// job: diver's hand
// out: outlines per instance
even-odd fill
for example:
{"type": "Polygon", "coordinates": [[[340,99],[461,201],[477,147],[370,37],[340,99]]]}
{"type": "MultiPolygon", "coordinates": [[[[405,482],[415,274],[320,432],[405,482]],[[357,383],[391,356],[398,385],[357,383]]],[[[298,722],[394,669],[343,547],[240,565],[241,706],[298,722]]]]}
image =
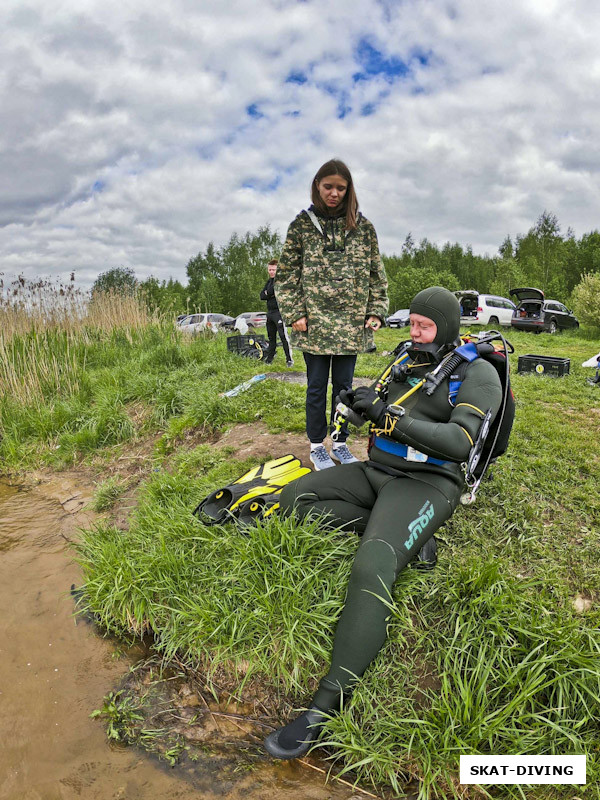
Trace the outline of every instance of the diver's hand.
{"type": "Polygon", "coordinates": [[[352,389],[346,390],[347,389],[342,389],[339,394],[337,400],[342,403],[351,408],[353,404],[355,397],[355,393],[352,389]]]}
{"type": "Polygon", "coordinates": [[[358,387],[354,393],[354,400],[351,406],[352,410],[374,423],[377,427],[381,427],[385,415],[388,408],[373,389],[369,387],[358,387]]]}
{"type": "Polygon", "coordinates": [[[375,316],[371,315],[365,320],[365,328],[368,328],[374,331],[380,330],[382,324],[381,319],[375,316]]]}

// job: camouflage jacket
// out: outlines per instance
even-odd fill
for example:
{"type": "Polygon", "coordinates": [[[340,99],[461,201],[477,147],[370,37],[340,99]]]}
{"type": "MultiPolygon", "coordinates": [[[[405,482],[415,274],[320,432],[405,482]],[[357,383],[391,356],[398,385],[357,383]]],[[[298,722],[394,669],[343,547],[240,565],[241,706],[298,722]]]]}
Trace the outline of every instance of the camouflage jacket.
{"type": "Polygon", "coordinates": [[[345,232],[345,217],[329,218],[317,216],[312,207],[307,211],[302,211],[290,224],[276,276],[275,290],[281,314],[289,329],[301,317],[306,316],[308,330],[304,332],[291,331],[292,344],[296,348],[317,355],[357,354],[373,347],[373,332],[364,328],[366,318],[371,315],[379,317],[383,321],[388,309],[387,281],[379,250],[375,228],[365,217],[359,214],[356,229],[345,232]]]}

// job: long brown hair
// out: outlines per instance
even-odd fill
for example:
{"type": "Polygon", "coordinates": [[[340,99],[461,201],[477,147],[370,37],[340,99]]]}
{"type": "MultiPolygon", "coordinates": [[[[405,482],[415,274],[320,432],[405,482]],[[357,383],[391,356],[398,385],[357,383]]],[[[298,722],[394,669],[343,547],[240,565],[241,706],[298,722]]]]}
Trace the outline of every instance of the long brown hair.
{"type": "Polygon", "coordinates": [[[337,159],[331,159],[320,167],[315,176],[312,182],[311,189],[311,200],[316,209],[323,215],[329,215],[330,211],[321,198],[318,189],[318,184],[323,178],[333,175],[338,175],[344,179],[347,183],[347,190],[343,200],[339,208],[345,212],[346,218],[346,229],[349,230],[355,229],[357,224],[358,202],[351,174],[345,163],[337,159]]]}

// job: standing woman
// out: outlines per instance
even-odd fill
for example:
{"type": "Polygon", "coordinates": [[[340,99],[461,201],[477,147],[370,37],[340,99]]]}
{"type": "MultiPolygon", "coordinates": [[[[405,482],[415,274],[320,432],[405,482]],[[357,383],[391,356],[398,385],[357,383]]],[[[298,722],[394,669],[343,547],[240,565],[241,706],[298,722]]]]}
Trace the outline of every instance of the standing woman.
{"type": "Polygon", "coordinates": [[[311,187],[312,206],[298,214],[289,227],[276,278],[276,294],[283,319],[292,330],[292,345],[302,350],[307,370],[306,429],[311,447],[311,460],[317,471],[335,466],[333,459],[344,465],[357,461],[346,445],[347,427],[343,427],[330,455],[324,444],[327,433],[327,385],[331,371],[332,392],[331,422],[335,412],[336,398],[343,389],[351,389],[357,354],[374,348],[373,331],[380,329],[388,307],[387,282],[379,251],[375,228],[358,210],[358,203],[350,170],[342,161],[334,159],[323,164],[314,177],[311,187]]]}

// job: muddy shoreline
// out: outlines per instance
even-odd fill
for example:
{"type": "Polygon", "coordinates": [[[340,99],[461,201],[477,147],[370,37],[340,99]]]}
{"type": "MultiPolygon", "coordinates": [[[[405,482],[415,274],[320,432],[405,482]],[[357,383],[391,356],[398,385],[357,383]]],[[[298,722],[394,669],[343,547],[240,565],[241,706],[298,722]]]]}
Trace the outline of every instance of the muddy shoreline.
{"type": "MultiPolygon", "coordinates": [[[[123,651],[123,644],[109,644],[92,619],[81,613],[71,623],[111,651],[111,685],[107,691],[100,690],[84,710],[86,721],[91,713],[97,718],[89,722],[96,738],[107,730],[110,743],[104,742],[111,752],[128,744],[136,746],[126,749],[135,761],[142,749],[167,779],[164,797],[169,798],[173,779],[178,788],[173,797],[187,798],[187,792],[181,793],[181,783],[203,797],[262,799],[306,797],[316,800],[348,800],[352,798],[385,796],[352,786],[347,775],[344,781],[328,780],[328,765],[312,755],[298,762],[272,762],[261,745],[265,735],[293,713],[292,703],[282,698],[269,698],[256,681],[246,685],[243,698],[233,695],[226,675],[212,676],[210,683],[178,662],[164,663],[141,642],[123,651]],[[113,653],[127,653],[130,671],[122,664],[119,679],[113,653]]],[[[80,528],[88,528],[104,516],[126,530],[128,517],[135,504],[137,485],[157,466],[153,454],[155,440],[134,443],[110,465],[104,464],[102,470],[86,466],[55,473],[36,471],[23,476],[11,487],[8,477],[0,480],[35,509],[38,505],[50,514],[46,521],[38,514],[46,541],[58,561],[63,560],[60,601],[63,614],[74,615],[74,602],[68,591],[72,583],[80,583],[70,544],[76,541],[80,528]],[[128,490],[108,515],[92,511],[95,488],[108,475],[116,475],[129,482],[128,490]]],[[[237,457],[275,457],[292,451],[308,461],[308,449],[304,435],[275,436],[255,425],[241,425],[227,431],[218,441],[218,447],[235,447],[237,457]]],[[[19,778],[14,775],[13,788],[0,782],[0,797],[4,800],[20,799],[19,778]]],[[[65,779],[83,790],[82,778],[62,776],[60,797],[74,797],[63,786],[65,779]]],[[[104,788],[86,796],[100,799],[131,795],[107,794],[104,788]]],[[[185,448],[201,443],[193,439],[183,442],[185,448]]],[[[142,789],[130,796],[146,798],[142,789]]]]}

